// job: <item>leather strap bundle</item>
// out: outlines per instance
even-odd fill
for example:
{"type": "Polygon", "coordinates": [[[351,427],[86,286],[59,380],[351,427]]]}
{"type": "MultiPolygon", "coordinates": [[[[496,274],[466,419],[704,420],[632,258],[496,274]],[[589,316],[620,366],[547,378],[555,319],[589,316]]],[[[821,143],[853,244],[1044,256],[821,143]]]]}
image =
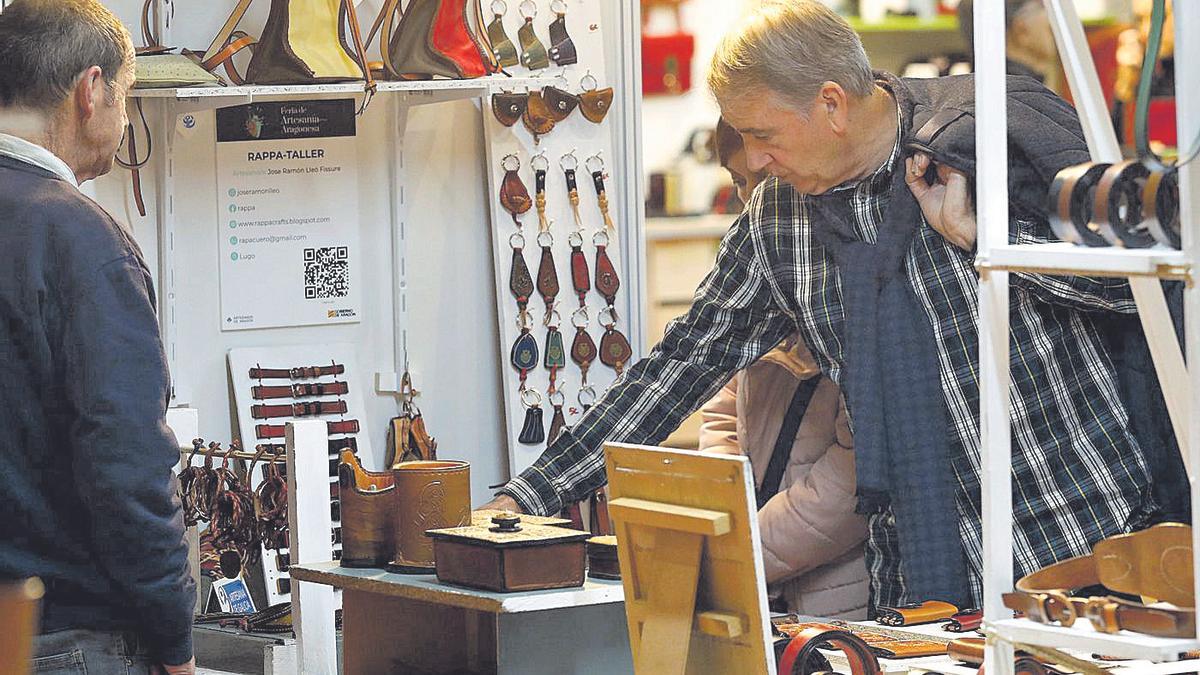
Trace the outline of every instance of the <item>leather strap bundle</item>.
{"type": "Polygon", "coordinates": [[[380,50],[386,75],[394,79],[429,79],[435,77],[458,79],[478,78],[500,71],[501,66],[489,42],[489,35],[480,33],[476,28],[483,25],[479,0],[410,0],[402,13],[399,0],[386,0],[365,41],[368,47],[381,27],[380,50]]]}
{"type": "Polygon", "coordinates": [[[852,675],[881,675],[882,670],[876,657],[868,646],[862,639],[851,633],[839,630],[825,630],[816,627],[805,630],[790,640],[781,658],[778,671],[780,675],[809,675],[814,672],[807,667],[809,657],[818,649],[837,649],[845,653],[850,666],[852,675]]]}
{"type": "Polygon", "coordinates": [[[1044,568],[1019,580],[1015,591],[1004,595],[1004,605],[1039,623],[1072,626],[1079,617],[1086,617],[1098,631],[1109,633],[1126,630],[1164,637],[1187,637],[1195,635],[1195,622],[1191,528],[1181,524],[1161,524],[1139,532],[1112,537],[1095,544],[1092,554],[1069,559],[1044,568]],[[1152,598],[1176,605],[1172,607],[1151,606],[1115,597],[1073,597],[1073,590],[1099,585],[1115,592],[1152,598]]]}
{"type": "Polygon", "coordinates": [[[893,607],[880,606],[877,610],[876,622],[882,625],[896,627],[917,625],[947,620],[959,613],[959,609],[952,604],[940,601],[925,601],[925,602],[893,607]]]}
{"type": "Polygon", "coordinates": [[[206,51],[201,66],[210,71],[228,64],[239,51],[254,46],[244,80],[250,83],[263,85],[311,84],[365,79],[369,91],[374,89],[374,81],[367,63],[354,0],[272,0],[269,14],[260,39],[256,43],[248,36],[238,37],[236,29],[253,0],[240,0],[206,51]],[[348,25],[353,45],[347,43],[346,29],[348,25]]]}

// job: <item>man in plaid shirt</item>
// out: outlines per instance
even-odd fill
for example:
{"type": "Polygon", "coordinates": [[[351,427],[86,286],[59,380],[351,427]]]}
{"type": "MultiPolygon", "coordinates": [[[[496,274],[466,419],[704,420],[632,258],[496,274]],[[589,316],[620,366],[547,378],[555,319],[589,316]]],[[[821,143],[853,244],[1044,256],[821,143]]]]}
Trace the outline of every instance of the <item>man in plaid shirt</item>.
{"type": "MultiPolygon", "coordinates": [[[[915,231],[895,259],[924,329],[931,336],[939,418],[944,417],[945,467],[950,497],[942,504],[962,553],[960,601],[978,603],[982,595],[977,273],[974,268],[975,221],[967,176],[942,165],[935,166],[937,181],[925,182],[931,159],[921,152],[902,162],[901,139],[913,132],[911,90],[937,91],[941,84],[919,85],[872,73],[858,37],[844,20],[815,1],[768,2],[722,43],[708,79],[726,118],[744,137],[751,169],[771,173],[722,242],[716,265],[698,289],[691,311],[671,324],[651,355],[628,370],[578,424],[561,435],[534,464],[506,485],[492,506],[548,515],[605,484],[602,445],[607,441],[658,444],[731,377],[798,329],[826,374],[841,385],[854,364],[845,355],[856,339],[844,301],[844,281],[854,270],[839,268],[829,246],[827,213],[844,214],[844,238],[873,249],[890,235],[885,228],[902,180],[920,207],[909,224],[915,231]]],[[[1110,314],[1136,311],[1127,284],[1119,280],[1014,274],[1011,315],[1012,412],[1016,572],[1024,575],[1057,560],[1088,553],[1095,540],[1148,525],[1157,513],[1148,470],[1117,391],[1116,376],[1097,327],[1110,314]]],[[[894,507],[871,509],[867,559],[875,605],[894,605],[931,599],[905,579],[940,561],[904,560],[894,507]]],[[[1012,240],[1024,243],[1053,240],[1044,218],[1022,218],[1018,209],[1012,221],[1012,240]]],[[[1067,134],[1068,151],[1087,157],[1072,114],[1075,134],[1067,134]]],[[[1030,96],[1068,111],[1064,103],[1040,88],[1030,96]]],[[[852,420],[858,403],[852,387],[847,392],[852,420]]],[[[877,325],[880,344],[888,340],[889,325],[877,325]]],[[[878,431],[857,425],[855,438],[878,431]]],[[[865,468],[859,455],[860,496],[865,468]]],[[[906,420],[918,429],[924,420],[906,420]]]]}

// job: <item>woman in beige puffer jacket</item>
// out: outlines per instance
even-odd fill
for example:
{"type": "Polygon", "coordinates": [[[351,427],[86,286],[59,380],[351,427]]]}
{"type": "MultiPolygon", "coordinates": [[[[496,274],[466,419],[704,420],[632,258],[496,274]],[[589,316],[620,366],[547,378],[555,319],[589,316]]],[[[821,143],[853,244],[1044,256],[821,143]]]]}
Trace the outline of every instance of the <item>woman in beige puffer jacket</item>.
{"type": "Polygon", "coordinates": [[[789,610],[805,615],[834,618],[866,619],[869,586],[863,548],[867,533],[865,517],[855,513],[855,480],[853,442],[839,388],[829,379],[822,376],[805,345],[793,337],[735,376],[702,410],[701,451],[749,456],[757,485],[762,482],[788,408],[799,382],[812,377],[821,378],[798,429],[778,492],[758,512],[766,577],[771,595],[783,598],[789,610]]]}

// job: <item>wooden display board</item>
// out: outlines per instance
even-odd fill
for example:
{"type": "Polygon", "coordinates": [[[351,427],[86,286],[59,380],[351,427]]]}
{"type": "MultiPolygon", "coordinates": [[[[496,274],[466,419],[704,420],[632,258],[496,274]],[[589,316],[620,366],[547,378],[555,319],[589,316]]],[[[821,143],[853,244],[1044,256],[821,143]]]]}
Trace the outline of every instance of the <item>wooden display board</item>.
{"type": "Polygon", "coordinates": [[[610,497],[609,511],[617,538],[631,646],[636,672],[640,675],[707,673],[774,674],[775,666],[771,645],[765,581],[750,464],[746,457],[710,455],[642,446],[608,444],[605,450],[610,497]]]}

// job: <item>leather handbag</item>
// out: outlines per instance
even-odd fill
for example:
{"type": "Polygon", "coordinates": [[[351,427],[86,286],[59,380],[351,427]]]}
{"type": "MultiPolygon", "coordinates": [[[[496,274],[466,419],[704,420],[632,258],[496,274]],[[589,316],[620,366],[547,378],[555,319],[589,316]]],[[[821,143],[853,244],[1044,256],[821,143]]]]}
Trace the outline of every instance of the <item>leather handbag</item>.
{"type": "Polygon", "coordinates": [[[458,79],[479,78],[501,70],[487,36],[480,28],[483,22],[479,0],[411,0],[402,12],[399,0],[387,0],[369,32],[366,44],[370,45],[378,31],[382,28],[380,48],[384,70],[389,77],[396,79],[429,79],[435,77],[458,79]]]}
{"type": "Polygon", "coordinates": [[[682,30],[682,23],[679,4],[676,0],[666,1],[656,0],[643,7],[643,30],[647,27],[648,7],[659,5],[668,5],[674,16],[677,27],[674,33],[655,34],[644,32],[642,38],[642,73],[644,94],[663,94],[678,95],[691,90],[692,61],[695,51],[695,36],[682,30]]]}
{"type": "Polygon", "coordinates": [[[425,534],[427,530],[467,526],[472,523],[471,508],[469,463],[462,461],[414,461],[401,463],[393,467],[397,503],[395,513],[396,557],[387,569],[404,573],[431,573],[435,566],[433,541],[425,534]]]}
{"type": "Polygon", "coordinates": [[[342,552],[341,565],[347,567],[367,567],[384,568],[395,556],[394,514],[396,507],[396,495],[393,472],[366,472],[352,451],[345,449],[341,451],[338,471],[342,529],[342,552]]]}
{"type": "Polygon", "coordinates": [[[253,0],[240,0],[205,53],[201,65],[210,72],[220,66],[228,66],[235,55],[243,49],[252,48],[252,55],[244,78],[246,82],[261,85],[315,84],[359,80],[365,80],[373,88],[373,80],[365,58],[365,51],[353,0],[272,0],[269,14],[258,42],[237,32],[237,27],[253,0]],[[347,26],[353,45],[347,42],[347,26]]]}

